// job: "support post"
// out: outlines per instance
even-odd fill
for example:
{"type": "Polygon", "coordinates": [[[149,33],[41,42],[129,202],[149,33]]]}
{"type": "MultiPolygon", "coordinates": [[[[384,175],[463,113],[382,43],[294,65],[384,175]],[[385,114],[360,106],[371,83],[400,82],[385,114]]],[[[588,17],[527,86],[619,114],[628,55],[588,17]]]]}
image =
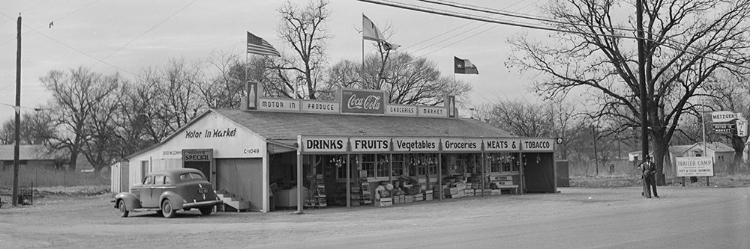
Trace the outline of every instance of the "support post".
{"type": "Polygon", "coordinates": [[[302,139],[301,135],[297,135],[297,142],[298,146],[297,151],[297,209],[296,214],[303,214],[303,203],[304,201],[302,193],[303,185],[303,165],[302,155],[303,157],[302,150],[302,139]]]}
{"type": "Polygon", "coordinates": [[[18,194],[19,162],[19,157],[20,149],[19,145],[20,137],[20,108],[21,86],[21,29],[22,19],[20,13],[17,22],[17,49],[16,72],[16,99],[14,108],[15,116],[15,140],[14,153],[13,176],[12,205],[17,207],[18,203],[18,194]]]}

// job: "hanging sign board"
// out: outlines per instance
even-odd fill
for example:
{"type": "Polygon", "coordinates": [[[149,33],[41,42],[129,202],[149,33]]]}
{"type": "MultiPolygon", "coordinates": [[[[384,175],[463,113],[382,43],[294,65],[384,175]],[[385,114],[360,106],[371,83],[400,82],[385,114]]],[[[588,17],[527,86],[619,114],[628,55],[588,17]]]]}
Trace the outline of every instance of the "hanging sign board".
{"type": "Polygon", "coordinates": [[[482,143],[482,139],[474,138],[443,138],[441,141],[442,151],[447,152],[455,151],[456,152],[473,152],[480,151],[482,143]]]}
{"type": "Polygon", "coordinates": [[[303,136],[301,143],[303,153],[345,153],[347,150],[347,146],[348,138],[344,137],[333,137],[303,136]]]}
{"type": "Polygon", "coordinates": [[[717,112],[712,112],[712,122],[728,122],[732,121],[737,118],[737,114],[729,111],[715,111],[717,112]]]}
{"type": "Polygon", "coordinates": [[[398,152],[439,152],[440,139],[438,138],[393,138],[393,151],[398,152]]]}
{"type": "Polygon", "coordinates": [[[439,117],[443,118],[448,117],[448,110],[444,107],[436,107],[418,106],[418,116],[425,117],[439,117]]]}
{"type": "Polygon", "coordinates": [[[390,138],[385,137],[379,138],[361,138],[351,137],[350,140],[352,148],[351,149],[352,152],[389,152],[391,149],[391,142],[390,138]]]}
{"type": "Polygon", "coordinates": [[[210,162],[213,158],[213,149],[184,149],[182,150],[183,162],[191,162],[208,161],[210,162]]]}
{"type": "Polygon", "coordinates": [[[484,148],[485,151],[495,152],[518,151],[520,150],[520,139],[516,138],[483,138],[484,148]]]}
{"type": "Polygon", "coordinates": [[[676,174],[678,177],[709,176],[714,176],[713,171],[713,161],[711,157],[676,157],[676,174]]]}
{"type": "Polygon", "coordinates": [[[729,134],[734,133],[734,132],[736,129],[736,124],[732,122],[727,122],[723,123],[713,123],[714,132],[724,134],[729,134]]]}
{"type": "Polygon", "coordinates": [[[300,104],[299,100],[293,99],[287,99],[265,98],[259,98],[258,110],[269,111],[279,111],[296,112],[300,112],[300,104]]]}
{"type": "Polygon", "coordinates": [[[748,121],[744,119],[738,119],[736,123],[737,133],[737,134],[739,137],[743,137],[747,136],[748,121]]]}
{"type": "Polygon", "coordinates": [[[301,112],[312,113],[317,113],[336,114],[340,113],[340,105],[336,102],[320,101],[310,100],[301,100],[301,112]]]}
{"type": "Polygon", "coordinates": [[[521,142],[521,150],[524,151],[533,151],[546,152],[550,152],[554,151],[554,145],[555,143],[553,139],[522,139],[521,142]]]}
{"type": "Polygon", "coordinates": [[[346,89],[341,89],[341,113],[366,114],[385,114],[385,92],[383,91],[346,89]]]}

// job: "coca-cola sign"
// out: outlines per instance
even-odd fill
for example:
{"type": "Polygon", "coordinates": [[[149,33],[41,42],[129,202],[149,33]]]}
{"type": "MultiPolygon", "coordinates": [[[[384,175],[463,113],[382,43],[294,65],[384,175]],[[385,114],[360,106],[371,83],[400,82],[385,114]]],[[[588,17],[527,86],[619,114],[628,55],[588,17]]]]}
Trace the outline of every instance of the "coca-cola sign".
{"type": "Polygon", "coordinates": [[[365,90],[342,89],[341,108],[341,113],[351,113],[374,114],[385,114],[385,93],[381,91],[365,90]]]}

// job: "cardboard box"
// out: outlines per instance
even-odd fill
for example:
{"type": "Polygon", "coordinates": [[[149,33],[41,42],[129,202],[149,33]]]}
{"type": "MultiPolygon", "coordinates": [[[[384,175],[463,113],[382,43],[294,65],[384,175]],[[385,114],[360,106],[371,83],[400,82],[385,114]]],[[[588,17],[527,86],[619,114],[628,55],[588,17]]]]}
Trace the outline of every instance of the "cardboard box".
{"type": "Polygon", "coordinates": [[[485,189],[484,192],[484,196],[490,196],[492,193],[490,189],[485,189]]]}
{"type": "Polygon", "coordinates": [[[422,194],[417,194],[419,195],[414,195],[414,201],[416,202],[425,200],[424,199],[424,195],[422,194]]]}
{"type": "Polygon", "coordinates": [[[405,201],[403,202],[408,203],[414,202],[414,196],[412,195],[406,195],[404,196],[405,200],[405,201]]]}
{"type": "Polygon", "coordinates": [[[493,189],[495,190],[491,190],[491,195],[495,196],[496,195],[501,195],[501,190],[497,189],[493,189]]]}
{"type": "Polygon", "coordinates": [[[393,204],[392,198],[381,198],[378,203],[378,206],[384,207],[385,206],[392,206],[393,204]]]}
{"type": "Polygon", "coordinates": [[[429,201],[433,200],[433,195],[426,195],[425,197],[425,201],[429,201]]]}

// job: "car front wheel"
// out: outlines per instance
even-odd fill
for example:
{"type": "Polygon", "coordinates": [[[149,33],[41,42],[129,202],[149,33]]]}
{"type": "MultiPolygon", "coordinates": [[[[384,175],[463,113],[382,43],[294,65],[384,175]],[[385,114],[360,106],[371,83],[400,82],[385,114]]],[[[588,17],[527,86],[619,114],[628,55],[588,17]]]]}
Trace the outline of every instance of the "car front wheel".
{"type": "Polygon", "coordinates": [[[200,208],[200,211],[203,216],[207,216],[211,214],[213,209],[213,207],[203,207],[205,208],[200,208]]]}
{"type": "Polygon", "coordinates": [[[175,210],[172,208],[171,203],[168,199],[165,199],[162,203],[162,213],[165,218],[171,218],[175,217],[175,210]]]}
{"type": "Polygon", "coordinates": [[[119,200],[118,203],[118,207],[120,212],[120,216],[123,217],[127,217],[129,213],[129,212],[126,207],[124,200],[119,200]]]}

